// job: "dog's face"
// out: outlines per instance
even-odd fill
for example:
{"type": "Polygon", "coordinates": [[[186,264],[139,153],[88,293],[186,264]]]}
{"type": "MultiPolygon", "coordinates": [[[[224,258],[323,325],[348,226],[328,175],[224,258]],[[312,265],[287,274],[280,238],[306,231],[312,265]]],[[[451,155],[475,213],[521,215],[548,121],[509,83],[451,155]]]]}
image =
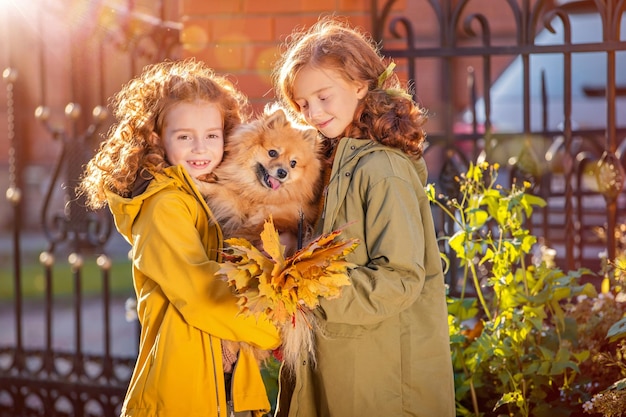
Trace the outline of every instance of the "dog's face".
{"type": "Polygon", "coordinates": [[[319,153],[321,142],[315,129],[306,127],[297,127],[289,121],[281,109],[268,110],[264,116],[249,124],[244,125],[233,133],[226,145],[225,162],[230,161],[230,169],[238,166],[240,171],[239,178],[246,177],[245,182],[248,186],[256,188],[258,193],[267,193],[266,198],[292,198],[303,193],[310,194],[321,172],[321,163],[319,157],[319,153]]]}

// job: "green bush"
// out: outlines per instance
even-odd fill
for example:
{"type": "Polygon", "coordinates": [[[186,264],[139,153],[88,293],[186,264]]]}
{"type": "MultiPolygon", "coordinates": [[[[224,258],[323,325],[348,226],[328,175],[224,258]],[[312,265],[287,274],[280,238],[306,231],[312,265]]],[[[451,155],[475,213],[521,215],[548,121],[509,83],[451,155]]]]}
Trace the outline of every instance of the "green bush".
{"type": "MultiPolygon", "coordinates": [[[[456,225],[455,233],[443,238],[456,257],[462,271],[462,289],[460,297],[449,297],[449,320],[458,416],[572,416],[597,411],[589,409],[593,394],[609,387],[615,380],[615,373],[604,375],[608,380],[589,380],[588,373],[581,373],[581,367],[593,365],[599,353],[586,345],[580,331],[582,315],[575,313],[582,300],[592,303],[611,297],[609,292],[599,295],[593,285],[581,283],[581,278],[592,271],[582,270],[562,272],[549,257],[533,260],[533,253],[537,253],[537,240],[524,225],[535,207],[545,206],[545,200],[527,193],[530,184],[514,185],[508,191],[497,185],[498,166],[484,163],[470,166],[467,173],[458,178],[459,198],[447,198],[436,193],[433,185],[427,187],[430,200],[448,215],[456,225]]],[[[614,331],[614,340],[624,337],[625,332],[614,331]]],[[[604,348],[616,348],[607,344],[604,348]]]]}

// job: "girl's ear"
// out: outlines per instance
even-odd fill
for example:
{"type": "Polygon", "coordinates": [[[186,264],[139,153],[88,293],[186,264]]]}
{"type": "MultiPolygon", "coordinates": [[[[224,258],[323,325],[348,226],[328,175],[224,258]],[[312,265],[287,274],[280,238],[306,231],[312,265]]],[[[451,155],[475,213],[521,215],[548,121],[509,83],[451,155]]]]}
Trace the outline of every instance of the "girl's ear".
{"type": "Polygon", "coordinates": [[[356,93],[357,97],[359,100],[364,98],[368,90],[368,86],[367,83],[364,83],[360,81],[356,81],[356,93]]]}

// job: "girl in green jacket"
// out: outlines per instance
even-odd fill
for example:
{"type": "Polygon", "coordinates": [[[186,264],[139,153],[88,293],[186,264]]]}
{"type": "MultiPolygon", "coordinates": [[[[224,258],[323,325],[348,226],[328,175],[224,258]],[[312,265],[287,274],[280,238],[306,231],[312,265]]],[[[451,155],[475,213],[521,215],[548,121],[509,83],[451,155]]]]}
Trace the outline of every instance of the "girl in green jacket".
{"type": "Polygon", "coordinates": [[[430,205],[424,190],[427,173],[422,156],[426,115],[401,86],[391,64],[386,66],[375,45],[368,36],[335,19],[325,18],[306,31],[293,33],[274,73],[277,96],[305,121],[318,129],[326,141],[328,163],[325,172],[325,192],[318,232],[328,232],[345,226],[343,235],[360,239],[361,244],[346,259],[359,266],[349,271],[351,286],[344,287],[340,299],[320,300],[314,362],[304,352],[294,372],[281,371],[281,382],[277,415],[295,417],[386,417],[391,416],[450,417],[455,415],[454,386],[449,341],[445,285],[430,205]]]}
{"type": "Polygon", "coordinates": [[[118,230],[132,246],[133,279],[141,330],[138,358],[122,408],[121,416],[146,417],[206,417],[260,414],[271,409],[253,348],[272,349],[279,345],[279,333],[270,321],[239,315],[237,300],[225,282],[215,277],[223,242],[222,232],[194,183],[194,179],[209,174],[222,160],[224,139],[246,116],[247,100],[232,84],[199,62],[187,61],[165,62],[146,67],[141,75],[124,86],[114,99],[117,123],[86,168],[80,187],[90,208],[97,209],[108,204],[118,230]],[[245,346],[235,353],[224,349],[225,341],[245,342],[228,345],[245,346]]]}

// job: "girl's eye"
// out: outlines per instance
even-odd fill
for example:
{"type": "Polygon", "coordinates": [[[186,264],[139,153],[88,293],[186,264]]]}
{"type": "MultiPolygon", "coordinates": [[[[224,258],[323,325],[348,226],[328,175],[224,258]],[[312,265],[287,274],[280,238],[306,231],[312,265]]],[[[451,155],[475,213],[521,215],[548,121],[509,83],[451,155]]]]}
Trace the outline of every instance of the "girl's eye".
{"type": "Polygon", "coordinates": [[[215,134],[208,134],[207,137],[209,139],[219,139],[219,135],[215,134]]]}
{"type": "Polygon", "coordinates": [[[268,155],[272,158],[276,158],[278,156],[278,152],[277,151],[272,149],[268,151],[268,155]]]}
{"type": "Polygon", "coordinates": [[[297,164],[297,161],[295,160],[291,160],[290,163],[291,168],[295,168],[297,164]]]}
{"type": "Polygon", "coordinates": [[[181,140],[188,140],[190,139],[189,135],[185,135],[187,134],[178,136],[178,139],[181,140]]]}

